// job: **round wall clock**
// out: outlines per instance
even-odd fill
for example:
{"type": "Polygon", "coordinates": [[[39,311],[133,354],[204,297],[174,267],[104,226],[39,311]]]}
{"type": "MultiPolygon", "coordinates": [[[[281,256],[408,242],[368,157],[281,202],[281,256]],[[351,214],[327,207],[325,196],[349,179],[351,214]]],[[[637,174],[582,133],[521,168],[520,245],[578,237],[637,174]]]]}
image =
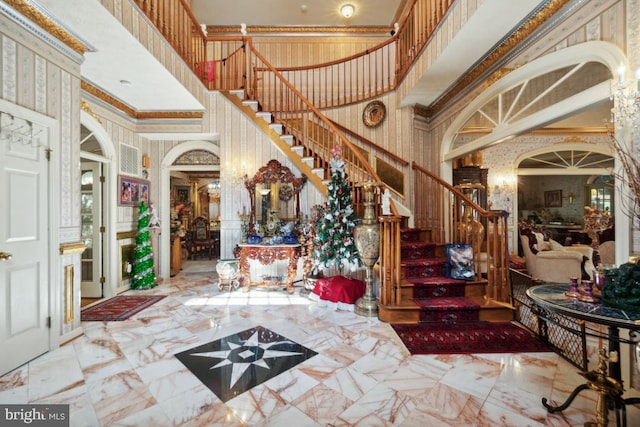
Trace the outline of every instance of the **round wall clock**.
{"type": "Polygon", "coordinates": [[[372,101],[365,106],[363,113],[363,122],[366,126],[371,127],[375,127],[382,123],[386,115],[386,108],[384,104],[380,101],[372,101]]]}

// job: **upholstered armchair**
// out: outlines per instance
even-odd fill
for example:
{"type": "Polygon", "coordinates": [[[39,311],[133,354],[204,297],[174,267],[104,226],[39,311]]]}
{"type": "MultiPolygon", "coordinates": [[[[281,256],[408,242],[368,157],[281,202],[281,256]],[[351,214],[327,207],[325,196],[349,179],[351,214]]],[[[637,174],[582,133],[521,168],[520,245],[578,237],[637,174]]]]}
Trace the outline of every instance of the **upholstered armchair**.
{"type": "Polygon", "coordinates": [[[550,233],[543,228],[521,223],[519,228],[522,247],[528,272],[535,279],[552,283],[568,283],[571,277],[588,280],[592,279],[593,269],[593,248],[587,245],[580,245],[564,246],[550,238],[550,233]]]}
{"type": "Polygon", "coordinates": [[[615,258],[615,231],[614,227],[610,227],[598,233],[598,240],[599,244],[597,249],[599,256],[599,264],[608,265],[613,265],[616,263],[615,258]]]}

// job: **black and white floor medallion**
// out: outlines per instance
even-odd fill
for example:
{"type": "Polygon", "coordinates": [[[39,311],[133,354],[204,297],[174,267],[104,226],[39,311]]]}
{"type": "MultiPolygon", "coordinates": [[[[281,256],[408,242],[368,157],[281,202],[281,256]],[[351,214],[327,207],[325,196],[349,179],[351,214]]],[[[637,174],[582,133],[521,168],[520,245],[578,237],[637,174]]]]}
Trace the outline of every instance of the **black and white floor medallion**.
{"type": "Polygon", "coordinates": [[[317,353],[278,334],[261,326],[253,328],[198,346],[174,355],[224,402],[229,400],[293,367],[317,354],[317,353]]]}

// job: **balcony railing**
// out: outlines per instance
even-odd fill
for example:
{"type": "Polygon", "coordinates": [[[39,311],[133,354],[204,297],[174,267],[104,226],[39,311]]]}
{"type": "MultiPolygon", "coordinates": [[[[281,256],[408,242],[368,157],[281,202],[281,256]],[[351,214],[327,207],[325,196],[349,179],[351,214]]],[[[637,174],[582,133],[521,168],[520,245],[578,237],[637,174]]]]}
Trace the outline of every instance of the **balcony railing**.
{"type": "MultiPolygon", "coordinates": [[[[413,0],[394,35],[380,44],[355,55],[326,63],[303,67],[276,68],[280,76],[293,84],[303,96],[319,109],[355,103],[378,96],[396,88],[435,31],[454,0],[413,0]]],[[[277,94],[280,89],[268,68],[255,68],[253,75],[257,80],[246,83],[246,61],[244,48],[246,38],[236,37],[207,37],[192,12],[186,0],[134,0],[138,6],[209,90],[230,90],[244,88],[247,84],[262,93],[277,94]]]]}

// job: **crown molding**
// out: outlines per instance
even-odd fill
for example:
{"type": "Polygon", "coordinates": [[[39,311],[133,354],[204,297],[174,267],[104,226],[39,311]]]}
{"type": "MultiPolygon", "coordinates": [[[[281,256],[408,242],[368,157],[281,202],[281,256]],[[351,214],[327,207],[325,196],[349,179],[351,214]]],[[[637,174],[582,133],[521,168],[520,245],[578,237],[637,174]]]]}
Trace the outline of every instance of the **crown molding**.
{"type": "MultiPolygon", "coordinates": [[[[447,91],[444,95],[429,106],[428,111],[430,115],[436,114],[444,109],[446,105],[468,88],[484,74],[489,72],[493,68],[511,51],[539,29],[567,4],[573,0],[549,0],[547,4],[541,8],[538,12],[525,22],[507,38],[506,38],[493,50],[477,64],[460,80],[455,84],[451,90],[447,91]]],[[[507,74],[510,70],[505,69],[501,71],[507,74]]],[[[498,73],[498,79],[500,76],[500,69],[498,73]]]]}
{"type": "Polygon", "coordinates": [[[43,12],[25,0],[3,0],[10,6],[18,12],[45,30],[80,55],[84,55],[89,49],[86,45],[56,23],[43,12]]]}
{"type": "Polygon", "coordinates": [[[121,111],[130,117],[136,119],[201,119],[205,116],[203,111],[137,111],[126,104],[84,80],[81,80],[81,89],[86,92],[92,95],[96,98],[121,111]]]}

